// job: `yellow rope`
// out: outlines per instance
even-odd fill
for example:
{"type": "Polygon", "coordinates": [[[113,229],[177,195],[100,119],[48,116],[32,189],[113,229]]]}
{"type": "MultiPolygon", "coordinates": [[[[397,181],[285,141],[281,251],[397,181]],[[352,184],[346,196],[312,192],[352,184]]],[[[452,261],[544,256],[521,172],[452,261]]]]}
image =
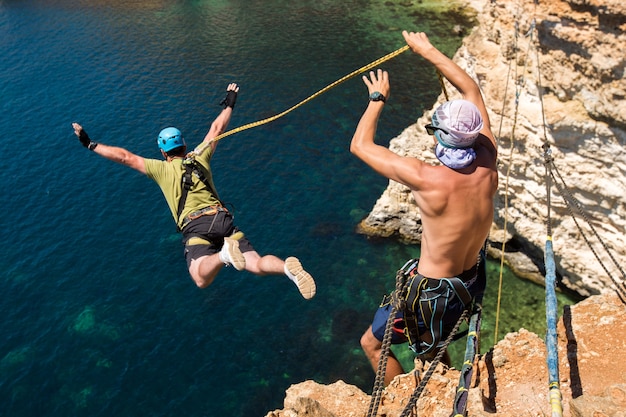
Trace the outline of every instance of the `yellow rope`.
{"type": "Polygon", "coordinates": [[[445,97],[446,102],[447,101],[449,101],[449,97],[444,83],[443,76],[440,71],[437,70],[437,75],[445,97]]]}
{"type": "Polygon", "coordinates": [[[230,135],[255,127],[271,122],[279,118],[301,106],[324,93],[338,85],[355,76],[373,68],[384,62],[398,56],[410,48],[406,45],[354,71],[320,90],[299,103],[280,113],[265,119],[247,124],[218,135],[213,141],[218,141],[230,135]]]}
{"type": "MultiPolygon", "coordinates": [[[[338,85],[355,76],[373,68],[401,54],[409,49],[408,44],[354,71],[332,83],[300,102],[284,111],[271,117],[244,125],[223,133],[211,140],[200,144],[190,155],[202,153],[205,148],[210,144],[233,134],[274,121],[317,97],[338,85]]],[[[437,73],[441,87],[446,99],[449,100],[447,92],[442,75],[438,70],[437,73]]]]}
{"type": "MultiPolygon", "coordinates": [[[[498,342],[498,332],[500,311],[503,279],[503,273],[506,233],[506,229],[508,218],[508,178],[507,180],[507,189],[505,193],[505,212],[503,230],[503,241],[501,251],[498,291],[496,306],[496,313],[494,329],[494,345],[498,342]]],[[[513,60],[509,60],[509,65],[506,77],[506,81],[502,105],[499,129],[498,130],[497,138],[501,138],[502,129],[506,106],[508,89],[511,69],[513,60]]],[[[516,40],[515,49],[517,52],[517,32],[515,38],[516,40]]],[[[500,140],[496,139],[498,145],[500,140]]]]}
{"type": "Polygon", "coordinates": [[[510,141],[509,162],[507,170],[505,185],[505,201],[504,208],[505,212],[503,228],[503,235],[501,251],[500,267],[500,271],[498,293],[496,311],[496,316],[494,332],[494,346],[498,340],[498,328],[500,312],[503,277],[505,247],[506,243],[506,233],[508,222],[508,205],[509,185],[509,181],[511,169],[514,147],[514,141],[515,135],[514,135],[517,118],[517,106],[516,108],[510,141]]]}
{"type": "MultiPolygon", "coordinates": [[[[503,240],[501,250],[500,275],[496,313],[496,319],[494,333],[494,345],[498,342],[498,329],[500,309],[503,275],[504,258],[505,250],[507,223],[508,225],[509,179],[513,161],[513,157],[515,136],[515,131],[518,117],[520,90],[524,83],[523,79],[516,84],[515,102],[513,122],[511,131],[510,142],[509,160],[506,177],[505,190],[505,203],[504,208],[505,212],[503,230],[503,240]]],[[[525,56],[522,74],[526,74],[526,66],[529,60],[530,51],[532,47],[532,29],[527,33],[530,35],[525,56]]],[[[518,45],[517,41],[518,35],[516,25],[515,34],[515,48],[516,52],[513,61],[515,64],[518,60],[517,55],[518,45]]],[[[517,74],[517,64],[514,77],[518,80],[517,74]]],[[[502,117],[504,117],[504,104],[503,109],[502,117]]],[[[509,65],[512,65],[510,60],[509,65]]]]}

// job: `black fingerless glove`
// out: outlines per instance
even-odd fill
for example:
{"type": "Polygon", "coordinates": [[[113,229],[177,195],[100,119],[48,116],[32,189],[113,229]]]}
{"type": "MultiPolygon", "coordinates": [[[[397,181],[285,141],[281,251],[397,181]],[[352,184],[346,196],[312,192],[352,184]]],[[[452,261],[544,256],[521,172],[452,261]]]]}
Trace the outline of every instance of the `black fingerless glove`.
{"type": "Polygon", "coordinates": [[[230,90],[232,91],[228,91],[226,97],[219,103],[225,108],[229,107],[233,109],[234,109],[237,98],[237,92],[230,90]]]}
{"type": "Polygon", "coordinates": [[[98,143],[91,140],[87,133],[84,129],[81,129],[81,130],[78,137],[82,145],[86,148],[92,151],[97,147],[98,143]]]}

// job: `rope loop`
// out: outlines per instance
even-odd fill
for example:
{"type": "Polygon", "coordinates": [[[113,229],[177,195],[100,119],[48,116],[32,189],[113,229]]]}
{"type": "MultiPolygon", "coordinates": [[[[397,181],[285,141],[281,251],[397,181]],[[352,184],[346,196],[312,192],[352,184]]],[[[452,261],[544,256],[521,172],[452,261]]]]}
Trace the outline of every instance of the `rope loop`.
{"type": "Polygon", "coordinates": [[[353,77],[371,69],[401,54],[409,49],[409,45],[406,45],[356,70],[352,72],[323,88],[297,104],[282,112],[268,118],[247,124],[223,133],[214,138],[213,141],[218,141],[226,137],[239,132],[271,122],[281,117],[303,105],[338,85],[353,77]]]}

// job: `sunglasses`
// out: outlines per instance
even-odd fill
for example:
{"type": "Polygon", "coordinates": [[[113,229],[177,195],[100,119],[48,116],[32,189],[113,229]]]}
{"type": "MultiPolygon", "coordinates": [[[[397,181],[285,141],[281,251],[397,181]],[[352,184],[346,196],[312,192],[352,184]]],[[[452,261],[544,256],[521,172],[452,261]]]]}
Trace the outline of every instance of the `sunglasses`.
{"type": "Polygon", "coordinates": [[[426,130],[429,135],[434,135],[437,130],[439,130],[445,134],[449,134],[449,132],[439,127],[433,126],[432,124],[428,124],[424,126],[426,130]]]}

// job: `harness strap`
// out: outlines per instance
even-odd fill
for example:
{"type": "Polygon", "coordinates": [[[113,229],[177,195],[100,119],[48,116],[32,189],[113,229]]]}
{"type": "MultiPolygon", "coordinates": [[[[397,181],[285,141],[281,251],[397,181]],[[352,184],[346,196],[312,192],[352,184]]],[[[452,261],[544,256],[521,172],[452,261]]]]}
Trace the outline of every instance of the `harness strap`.
{"type": "MultiPolygon", "coordinates": [[[[193,184],[192,174],[193,170],[193,164],[186,164],[184,159],[183,164],[185,167],[185,171],[182,177],[181,182],[181,196],[178,203],[177,214],[177,219],[180,219],[180,217],[184,208],[189,190],[192,188],[193,184]]],[[[183,229],[177,225],[177,228],[179,232],[183,229]]]]}
{"type": "Polygon", "coordinates": [[[449,287],[453,290],[455,294],[462,302],[466,308],[472,300],[472,296],[467,288],[465,284],[461,279],[455,277],[453,278],[445,278],[444,280],[448,283],[449,287]]]}
{"type": "Polygon", "coordinates": [[[185,244],[188,246],[199,245],[210,245],[211,243],[212,242],[204,238],[196,236],[193,236],[187,240],[185,244]]]}
{"type": "Polygon", "coordinates": [[[198,178],[207,188],[213,195],[223,205],[219,199],[216,191],[208,180],[202,169],[198,165],[193,157],[188,156],[183,161],[183,166],[186,168],[181,179],[181,196],[178,203],[177,214],[177,231],[180,232],[185,225],[179,226],[180,221],[180,217],[184,209],[187,197],[189,192],[193,187],[193,174],[195,174],[198,178]]]}
{"type": "Polygon", "coordinates": [[[410,348],[418,355],[427,354],[436,348],[441,340],[444,329],[443,318],[453,293],[460,300],[465,310],[472,301],[472,297],[462,280],[456,278],[429,279],[418,274],[412,278],[407,296],[407,305],[405,311],[407,337],[409,341],[410,348]],[[420,335],[416,313],[418,311],[429,332],[420,335]]]}

